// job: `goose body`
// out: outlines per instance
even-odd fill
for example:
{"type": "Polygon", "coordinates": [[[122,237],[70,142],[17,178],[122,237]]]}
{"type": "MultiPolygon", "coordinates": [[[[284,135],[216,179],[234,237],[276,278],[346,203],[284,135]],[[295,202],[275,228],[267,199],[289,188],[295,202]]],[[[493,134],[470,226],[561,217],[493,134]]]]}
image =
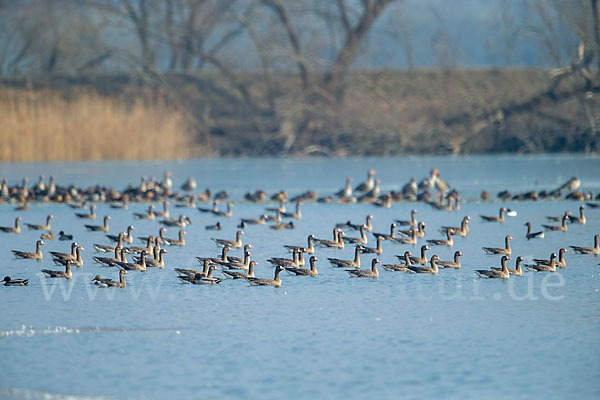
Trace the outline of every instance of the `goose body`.
{"type": "Polygon", "coordinates": [[[430,267],[416,266],[407,266],[407,272],[420,273],[426,273],[436,275],[438,274],[438,267],[436,262],[439,259],[437,255],[433,255],[430,260],[430,267]]]}
{"type": "Polygon", "coordinates": [[[96,285],[100,287],[114,287],[125,288],[126,286],[126,282],[124,276],[124,275],[128,273],[125,269],[121,269],[119,272],[119,281],[115,281],[108,279],[104,279],[98,276],[96,276],[93,280],[96,285]]]}
{"type": "Polygon", "coordinates": [[[120,261],[116,262],[116,266],[126,270],[138,270],[144,272],[146,271],[146,262],[145,257],[147,253],[144,249],[141,253],[142,258],[141,259],[139,263],[130,263],[122,261],[120,261]]]}
{"type": "Polygon", "coordinates": [[[396,224],[402,226],[412,226],[416,228],[418,224],[418,222],[416,218],[416,215],[418,211],[414,208],[411,212],[411,219],[409,220],[395,220],[396,224]]]}
{"type": "Polygon", "coordinates": [[[523,225],[526,226],[527,226],[527,231],[526,235],[525,235],[528,240],[535,238],[544,238],[545,234],[544,231],[532,232],[531,231],[532,229],[531,224],[532,223],[528,222],[523,225]]]}
{"type": "Polygon", "coordinates": [[[345,235],[343,231],[339,230],[339,228],[334,228],[334,240],[319,239],[317,238],[313,239],[314,244],[320,247],[335,248],[343,249],[344,247],[343,236],[345,235]]]}
{"type": "Polygon", "coordinates": [[[349,260],[333,258],[328,258],[328,260],[333,267],[344,268],[351,268],[360,269],[360,252],[363,246],[357,245],[355,247],[354,260],[349,260]]]}
{"type": "Polygon", "coordinates": [[[545,264],[531,264],[525,265],[526,268],[531,271],[546,272],[555,272],[556,270],[556,257],[557,257],[556,253],[552,253],[549,265],[545,264]]]}
{"type": "Polygon", "coordinates": [[[105,235],[108,239],[114,242],[119,242],[121,239],[121,244],[124,242],[130,244],[134,243],[133,242],[133,237],[132,232],[135,228],[131,225],[127,227],[127,231],[128,232],[117,235],[111,235],[109,234],[105,235]]]}
{"type": "MultiPolygon", "coordinates": [[[[522,276],[522,266],[521,264],[523,260],[523,257],[519,256],[518,256],[516,260],[516,264],[515,269],[509,268],[507,268],[508,271],[510,275],[518,276],[522,276]]],[[[497,271],[502,271],[502,267],[493,267],[490,269],[497,271]]]]}
{"type": "Polygon", "coordinates": [[[600,235],[596,234],[594,237],[594,247],[568,246],[572,248],[575,253],[582,254],[588,254],[599,255],[600,253],[600,246],[599,241],[600,235]]]}
{"type": "MultiPolygon", "coordinates": [[[[416,234],[417,238],[422,238],[425,236],[426,232],[425,233],[426,224],[423,222],[419,222],[417,226],[416,234]]],[[[413,228],[412,226],[410,229],[403,230],[399,230],[398,233],[408,237],[412,236],[413,228]]]]}
{"type": "Polygon", "coordinates": [[[345,270],[350,276],[352,278],[379,278],[379,273],[377,267],[379,260],[376,258],[374,258],[371,263],[371,270],[349,269],[345,270]]]}
{"type": "Polygon", "coordinates": [[[40,230],[51,231],[50,221],[55,217],[52,215],[48,215],[46,220],[46,224],[45,225],[24,223],[25,224],[29,230],[40,230]]]}
{"type": "Polygon", "coordinates": [[[82,267],[83,265],[83,260],[81,256],[81,251],[86,249],[79,245],[75,247],[75,257],[70,256],[65,258],[61,257],[53,256],[53,262],[57,265],[61,265],[66,266],[68,262],[69,263],[78,267],[82,267]]]}
{"type": "Polygon", "coordinates": [[[163,237],[162,239],[164,243],[170,246],[183,246],[185,245],[185,241],[183,236],[186,232],[183,230],[179,230],[179,234],[178,239],[167,238],[163,237]]]}
{"type": "Polygon", "coordinates": [[[460,260],[460,256],[461,256],[465,255],[461,252],[457,250],[454,254],[454,259],[451,261],[444,261],[440,260],[436,262],[440,267],[448,269],[460,269],[461,267],[460,260]]]}
{"type": "Polygon", "coordinates": [[[43,241],[39,240],[36,243],[36,251],[34,252],[26,252],[22,251],[12,250],[11,251],[16,258],[21,259],[33,259],[40,260],[44,257],[43,256],[41,249],[41,245],[45,244],[43,241]]]}
{"type": "Polygon", "coordinates": [[[250,285],[255,286],[269,286],[280,287],[281,285],[280,272],[286,269],[281,266],[276,266],[275,272],[274,279],[258,278],[254,277],[250,277],[246,278],[250,285]]]}
{"type": "Polygon", "coordinates": [[[59,271],[44,269],[40,271],[45,274],[47,277],[52,278],[58,278],[71,279],[72,277],[72,273],[69,262],[65,267],[65,271],[59,271]]]}
{"type": "MultiPolygon", "coordinates": [[[[559,251],[558,256],[558,261],[555,261],[557,267],[562,268],[566,268],[566,262],[564,258],[564,253],[569,251],[567,249],[563,248],[562,247],[559,251]]],[[[548,261],[548,259],[535,259],[533,260],[536,264],[541,265],[552,265],[552,261],[551,257],[548,261]]]]}
{"type": "Polygon", "coordinates": [[[483,278],[500,279],[509,279],[510,274],[506,265],[506,261],[511,259],[506,255],[501,257],[501,262],[502,268],[499,270],[490,269],[488,270],[476,270],[475,273],[479,276],[483,278]]]}
{"type": "Polygon", "coordinates": [[[243,231],[239,230],[236,233],[236,240],[232,240],[220,239],[212,238],[213,241],[219,246],[229,246],[233,248],[241,248],[242,246],[242,242],[241,237],[244,233],[243,231]]]}
{"type": "Polygon", "coordinates": [[[375,238],[382,237],[382,240],[387,240],[396,239],[395,232],[395,228],[397,227],[396,223],[392,223],[390,226],[390,234],[378,233],[372,233],[375,238]]]}
{"type": "MultiPolygon", "coordinates": [[[[430,250],[430,247],[423,245],[420,250],[420,256],[410,256],[410,259],[412,263],[423,265],[427,265],[428,261],[426,254],[426,250],[430,250]]],[[[401,257],[396,256],[399,258],[401,257]]]]}
{"type": "Polygon", "coordinates": [[[223,270],[222,272],[226,277],[234,279],[245,279],[254,277],[254,268],[256,264],[256,262],[254,261],[250,261],[248,269],[248,272],[239,271],[233,270],[223,270]]]}
{"type": "Polygon", "coordinates": [[[471,220],[470,216],[465,216],[462,221],[460,227],[442,226],[440,230],[444,232],[449,230],[451,235],[457,235],[463,237],[467,236],[469,232],[469,229],[468,224],[471,220]]]}
{"type": "Polygon", "coordinates": [[[570,216],[570,212],[568,211],[567,210],[562,218],[562,221],[561,225],[557,226],[544,224],[542,227],[549,231],[559,231],[566,232],[568,228],[567,227],[567,220],[569,220],[570,216]]]}
{"type": "Polygon", "coordinates": [[[344,237],[343,239],[346,243],[353,244],[367,244],[367,242],[366,229],[365,225],[360,227],[360,232],[361,236],[357,238],[349,237],[344,237]]]}
{"type": "Polygon", "coordinates": [[[503,223],[505,219],[504,213],[508,210],[504,207],[501,207],[499,211],[499,215],[498,217],[481,215],[480,216],[484,221],[491,222],[496,222],[503,223]]]}
{"type": "Polygon", "coordinates": [[[384,240],[380,237],[377,237],[376,247],[371,247],[361,246],[361,252],[364,253],[371,253],[373,254],[382,255],[383,252],[382,247],[382,240],[384,240]]]}
{"type": "Polygon", "coordinates": [[[312,234],[308,236],[307,241],[307,247],[290,245],[284,245],[284,247],[290,251],[293,251],[294,249],[303,251],[305,253],[310,254],[314,254],[314,245],[313,241],[316,237],[312,234]]]}
{"type": "Polygon", "coordinates": [[[21,232],[20,221],[22,220],[21,217],[16,217],[15,220],[14,226],[12,227],[0,227],[0,231],[2,232],[9,233],[19,233],[21,232]]]}
{"type": "Polygon", "coordinates": [[[108,221],[112,218],[109,216],[105,216],[103,220],[103,225],[84,225],[88,231],[95,232],[108,232],[109,230],[108,221]]]}
{"type": "Polygon", "coordinates": [[[406,251],[403,256],[397,256],[400,260],[404,260],[404,263],[394,264],[385,264],[381,266],[388,271],[405,272],[407,271],[407,266],[412,266],[412,261],[411,263],[410,256],[412,255],[410,251],[406,251]]]}
{"type": "Polygon", "coordinates": [[[505,239],[505,247],[503,248],[481,247],[487,254],[491,255],[502,254],[511,255],[510,240],[513,238],[510,236],[506,236],[505,239]]]}
{"type": "Polygon", "coordinates": [[[90,208],[89,213],[75,213],[76,217],[82,219],[89,219],[94,220],[96,219],[95,206],[96,205],[91,205],[90,208]]]}
{"type": "Polygon", "coordinates": [[[447,230],[446,233],[446,239],[431,239],[427,240],[427,243],[431,245],[442,245],[450,247],[453,245],[453,239],[451,234],[449,230],[447,230]]]}
{"type": "Polygon", "coordinates": [[[318,258],[314,256],[311,256],[309,260],[310,267],[309,269],[305,268],[286,268],[286,272],[287,271],[296,275],[297,276],[308,276],[315,277],[319,274],[318,273],[315,262],[318,261],[318,258]]]}

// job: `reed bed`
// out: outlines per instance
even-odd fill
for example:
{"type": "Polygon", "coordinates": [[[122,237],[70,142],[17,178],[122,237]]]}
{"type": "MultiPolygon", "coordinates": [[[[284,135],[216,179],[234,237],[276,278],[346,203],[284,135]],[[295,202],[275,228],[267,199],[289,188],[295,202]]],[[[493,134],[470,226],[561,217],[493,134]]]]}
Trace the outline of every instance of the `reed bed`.
{"type": "Polygon", "coordinates": [[[4,87],[0,89],[0,161],[9,162],[126,159],[168,159],[197,157],[211,154],[209,147],[197,143],[193,120],[185,111],[166,104],[164,100],[153,98],[148,95],[127,101],[117,97],[104,97],[90,89],[64,96],[50,90],[13,89],[4,87]]]}

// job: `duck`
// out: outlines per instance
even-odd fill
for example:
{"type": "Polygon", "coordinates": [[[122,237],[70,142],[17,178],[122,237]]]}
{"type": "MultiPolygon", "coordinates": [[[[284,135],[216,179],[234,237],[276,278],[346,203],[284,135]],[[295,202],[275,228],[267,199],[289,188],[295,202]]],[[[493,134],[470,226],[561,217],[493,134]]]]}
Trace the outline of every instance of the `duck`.
{"type": "Polygon", "coordinates": [[[254,261],[250,261],[248,268],[248,272],[239,271],[233,270],[225,270],[221,271],[225,276],[226,278],[239,279],[245,279],[250,278],[255,276],[254,273],[254,269],[257,263],[253,260],[254,261]]]}
{"type": "Polygon", "coordinates": [[[468,235],[469,231],[468,223],[470,222],[471,218],[471,217],[467,215],[467,216],[463,217],[460,227],[442,226],[440,230],[443,234],[446,231],[450,231],[451,236],[452,235],[457,235],[462,237],[466,237],[468,235]]]}
{"type": "Polygon", "coordinates": [[[154,209],[154,205],[150,204],[146,213],[140,213],[134,212],[133,214],[134,218],[141,219],[143,219],[154,220],[156,216],[154,209]]]}
{"type": "Polygon", "coordinates": [[[84,225],[85,227],[88,231],[97,232],[108,232],[109,230],[108,221],[112,218],[109,216],[105,216],[103,220],[103,225],[84,225]]]}
{"type": "MultiPolygon", "coordinates": [[[[426,251],[431,249],[426,245],[422,245],[420,251],[420,255],[419,257],[415,256],[410,256],[410,259],[412,263],[423,265],[426,265],[428,261],[426,254],[426,251]]],[[[395,257],[399,258],[399,255],[395,257]]]]}
{"type": "Polygon", "coordinates": [[[162,240],[166,245],[173,246],[183,246],[185,245],[185,241],[183,236],[186,232],[182,229],[179,230],[179,235],[178,239],[167,238],[163,237],[162,240]]]}
{"type": "Polygon", "coordinates": [[[525,265],[526,268],[531,271],[546,272],[555,272],[556,270],[556,257],[557,257],[556,253],[552,253],[550,258],[550,262],[549,265],[543,264],[531,264],[525,265]]]}
{"type": "Polygon", "coordinates": [[[169,203],[166,200],[162,202],[163,206],[163,211],[155,211],[154,213],[156,218],[157,217],[170,218],[170,213],[168,207],[169,203]]]}
{"type": "Polygon", "coordinates": [[[21,217],[16,217],[14,227],[0,227],[0,231],[2,232],[9,233],[19,233],[21,232],[20,221],[22,220],[21,217]]]}
{"type": "Polygon", "coordinates": [[[438,270],[437,261],[440,258],[436,255],[432,255],[430,259],[430,267],[416,266],[407,266],[407,272],[420,273],[427,273],[431,274],[436,275],[438,274],[438,270]]]}
{"type": "Polygon", "coordinates": [[[542,227],[549,231],[559,231],[566,232],[567,230],[567,221],[570,217],[570,211],[566,211],[563,217],[562,218],[562,222],[560,226],[549,225],[543,224],[542,227]]]}
{"type": "Polygon", "coordinates": [[[42,230],[49,231],[51,230],[50,221],[55,217],[52,215],[48,215],[46,219],[46,223],[45,225],[24,223],[25,224],[29,230],[42,230]]]}
{"type": "Polygon", "coordinates": [[[126,233],[121,233],[118,235],[113,235],[109,234],[105,235],[109,240],[116,242],[122,241],[121,244],[124,242],[129,244],[133,244],[133,239],[132,230],[135,230],[134,226],[130,225],[127,228],[127,229],[126,233]]]}
{"type": "Polygon", "coordinates": [[[124,275],[128,273],[126,269],[121,269],[119,272],[119,281],[115,281],[108,279],[103,279],[98,276],[96,276],[93,280],[97,286],[102,287],[115,287],[124,288],[126,287],[126,283],[124,275]]]}
{"type": "Polygon", "coordinates": [[[584,214],[585,205],[581,205],[579,208],[579,217],[575,216],[571,216],[570,215],[569,220],[571,223],[586,224],[586,218],[584,214]]]}
{"type": "Polygon", "coordinates": [[[504,213],[509,210],[506,209],[508,208],[502,207],[499,211],[499,217],[480,215],[480,216],[484,221],[491,222],[496,222],[503,223],[505,219],[504,213]]]}
{"type": "Polygon", "coordinates": [[[501,248],[483,247],[482,248],[486,253],[490,255],[501,254],[511,255],[511,250],[509,241],[512,240],[512,236],[509,235],[505,237],[505,248],[501,248]]]}
{"type": "Polygon", "coordinates": [[[4,281],[4,286],[27,286],[28,284],[28,280],[26,279],[12,279],[8,276],[5,276],[2,281],[3,283],[4,281]]]}
{"type": "Polygon", "coordinates": [[[49,231],[49,232],[41,234],[40,237],[40,239],[45,240],[54,240],[55,237],[53,231],[49,231]]]}
{"type": "Polygon", "coordinates": [[[141,258],[139,263],[132,263],[121,261],[119,261],[115,263],[119,268],[129,270],[138,270],[144,272],[146,272],[146,262],[145,257],[147,253],[145,249],[141,253],[141,258]]]}
{"type": "Polygon", "coordinates": [[[349,260],[334,258],[327,258],[332,267],[345,268],[351,268],[360,269],[360,253],[363,246],[357,245],[355,247],[354,260],[349,260]]]}
{"type": "Polygon", "coordinates": [[[418,222],[416,218],[416,214],[419,212],[415,209],[411,210],[411,219],[409,220],[395,220],[396,225],[407,226],[412,226],[416,228],[418,224],[418,222]]]}
{"type": "Polygon", "coordinates": [[[308,243],[306,247],[300,246],[288,245],[284,245],[285,248],[289,251],[293,251],[294,249],[298,250],[302,250],[305,253],[310,254],[314,254],[314,245],[313,241],[316,237],[312,234],[307,237],[307,243],[308,243]]]}
{"type": "Polygon", "coordinates": [[[380,255],[382,255],[383,252],[382,247],[382,237],[378,237],[376,243],[376,247],[371,247],[361,246],[361,252],[364,253],[370,253],[380,255]]]}
{"type": "Polygon", "coordinates": [[[373,226],[372,228],[372,223],[373,215],[367,215],[366,217],[365,224],[357,224],[353,223],[350,221],[348,221],[344,223],[337,223],[335,227],[353,230],[360,230],[360,229],[363,225],[367,231],[372,232],[373,226]]]}
{"type": "Polygon", "coordinates": [[[594,237],[594,247],[592,247],[568,246],[573,249],[575,253],[583,254],[587,254],[600,255],[600,248],[599,241],[600,235],[596,234],[594,237]]]}
{"type": "Polygon", "coordinates": [[[241,230],[237,230],[236,233],[236,239],[234,240],[219,239],[215,238],[210,238],[219,246],[224,246],[228,245],[232,248],[241,248],[242,246],[242,242],[241,237],[244,233],[245,232],[241,230]]]}
{"type": "MultiPolygon", "coordinates": [[[[416,234],[417,238],[423,238],[426,234],[425,230],[426,226],[426,223],[421,221],[422,222],[419,222],[417,227],[416,234]]],[[[414,229],[412,226],[410,229],[403,230],[399,230],[398,233],[403,235],[406,236],[412,236],[412,233],[414,229]]],[[[444,233],[446,232],[441,232],[444,233]]]]}
{"type": "Polygon", "coordinates": [[[344,237],[343,239],[346,243],[353,244],[367,244],[368,238],[367,240],[366,232],[366,228],[363,224],[363,226],[361,226],[360,231],[361,237],[357,238],[349,237],[344,237]]]}
{"type": "Polygon", "coordinates": [[[36,251],[34,252],[26,252],[22,251],[12,250],[11,251],[17,259],[31,259],[40,260],[44,257],[41,250],[41,246],[45,244],[42,240],[37,240],[36,245],[36,251]]]}
{"type": "MultiPolygon", "coordinates": [[[[566,268],[566,262],[564,258],[564,253],[569,251],[568,250],[564,248],[560,248],[562,249],[559,249],[558,257],[558,261],[556,261],[556,266],[560,268],[566,268]]],[[[536,264],[541,265],[551,265],[552,261],[550,258],[550,260],[544,259],[535,259],[533,260],[536,264]]]]}
{"type": "Polygon", "coordinates": [[[286,267],[299,267],[304,265],[303,252],[300,250],[294,250],[292,259],[277,257],[273,257],[266,260],[273,266],[277,266],[280,265],[286,267]],[[302,256],[302,264],[300,260],[302,256]]]}
{"type": "Polygon", "coordinates": [[[73,236],[72,234],[68,234],[61,230],[59,233],[58,238],[59,241],[71,241],[73,240],[73,236]]]}
{"type": "Polygon", "coordinates": [[[285,218],[291,218],[299,220],[302,218],[302,214],[300,208],[301,205],[303,204],[301,200],[297,200],[295,204],[295,212],[281,212],[281,216],[285,218]]]}
{"type": "Polygon", "coordinates": [[[509,279],[510,274],[506,265],[506,261],[511,258],[505,255],[501,259],[502,268],[499,270],[489,269],[491,270],[476,270],[475,273],[479,276],[483,278],[498,279],[509,279]]]}
{"type": "Polygon", "coordinates": [[[295,274],[297,276],[309,276],[314,277],[318,276],[318,272],[316,267],[316,263],[319,259],[315,256],[311,256],[309,260],[310,269],[304,268],[286,268],[287,272],[295,274]]]}
{"type": "Polygon", "coordinates": [[[95,206],[96,205],[91,205],[89,211],[89,213],[75,213],[76,217],[82,219],[89,219],[94,220],[96,219],[95,206]]]}
{"type": "Polygon", "coordinates": [[[72,277],[72,272],[70,267],[72,262],[73,261],[68,261],[70,262],[67,262],[65,267],[65,271],[59,271],[44,269],[40,271],[45,274],[47,277],[52,278],[60,278],[71,279],[72,277]]]}
{"type": "Polygon", "coordinates": [[[286,269],[282,266],[276,266],[275,272],[274,279],[259,278],[253,277],[249,277],[245,279],[253,286],[269,286],[280,287],[281,285],[280,272],[286,269]]]}
{"type": "Polygon", "coordinates": [[[355,192],[364,193],[371,191],[374,188],[375,184],[374,176],[376,172],[374,169],[369,169],[367,172],[367,180],[364,182],[358,185],[354,190],[355,192]]]}
{"type": "Polygon", "coordinates": [[[402,256],[397,256],[400,260],[404,260],[404,263],[394,264],[386,264],[382,265],[383,268],[388,271],[402,272],[406,272],[408,266],[412,266],[412,262],[411,262],[410,258],[413,254],[409,251],[405,251],[404,255],[402,256]]]}
{"type": "Polygon", "coordinates": [[[313,240],[314,244],[320,247],[337,248],[344,248],[343,236],[346,235],[340,229],[336,227],[333,231],[334,240],[330,240],[314,238],[313,240]]]}
{"type": "Polygon", "coordinates": [[[372,234],[375,238],[382,237],[382,240],[387,240],[396,239],[395,232],[395,228],[397,227],[396,223],[392,223],[390,226],[390,234],[378,233],[372,233],[372,234]]]}
{"type": "Polygon", "coordinates": [[[374,278],[374,279],[379,277],[379,273],[376,265],[380,262],[377,258],[374,258],[371,263],[371,270],[349,269],[345,270],[350,276],[352,278],[374,278]]]}
{"type": "Polygon", "coordinates": [[[431,245],[444,245],[450,247],[453,245],[453,239],[451,234],[449,230],[447,230],[446,233],[446,239],[432,239],[426,240],[427,243],[431,245]]]}
{"type": "Polygon", "coordinates": [[[221,223],[219,222],[217,222],[213,225],[206,225],[205,228],[207,230],[221,230],[222,228],[221,223]]]}
{"type": "Polygon", "coordinates": [[[526,222],[523,226],[527,226],[527,230],[526,237],[528,240],[535,238],[544,238],[545,234],[544,231],[532,232],[531,233],[532,227],[530,222],[526,222]]]}
{"type": "Polygon", "coordinates": [[[464,256],[465,255],[461,251],[457,251],[454,253],[454,257],[453,261],[444,261],[440,260],[436,263],[441,267],[447,269],[461,269],[460,256],[464,256]]]}
{"type": "MultiPolygon", "coordinates": [[[[522,267],[521,263],[524,261],[523,257],[519,256],[518,256],[516,260],[516,262],[515,269],[509,268],[507,268],[508,271],[510,275],[518,276],[522,276],[522,267]]],[[[503,269],[500,267],[493,267],[491,269],[496,271],[500,271],[503,269]]]]}
{"type": "Polygon", "coordinates": [[[53,256],[53,262],[57,265],[61,265],[66,266],[67,263],[71,263],[71,265],[74,265],[78,267],[82,267],[83,265],[83,260],[81,256],[81,251],[86,249],[79,245],[75,247],[75,257],[70,256],[65,258],[61,257],[53,256]]]}

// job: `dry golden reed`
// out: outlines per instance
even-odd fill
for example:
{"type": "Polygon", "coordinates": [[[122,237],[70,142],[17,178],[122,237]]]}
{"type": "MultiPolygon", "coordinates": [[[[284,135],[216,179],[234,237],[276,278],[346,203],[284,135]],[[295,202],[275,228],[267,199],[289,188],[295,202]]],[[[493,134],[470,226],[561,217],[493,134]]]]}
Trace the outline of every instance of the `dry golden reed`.
{"type": "Polygon", "coordinates": [[[50,90],[0,88],[0,162],[125,159],[168,159],[204,156],[209,155],[209,149],[196,143],[191,118],[183,111],[167,105],[164,101],[146,98],[128,101],[118,98],[104,97],[92,91],[71,93],[68,99],[50,90]]]}

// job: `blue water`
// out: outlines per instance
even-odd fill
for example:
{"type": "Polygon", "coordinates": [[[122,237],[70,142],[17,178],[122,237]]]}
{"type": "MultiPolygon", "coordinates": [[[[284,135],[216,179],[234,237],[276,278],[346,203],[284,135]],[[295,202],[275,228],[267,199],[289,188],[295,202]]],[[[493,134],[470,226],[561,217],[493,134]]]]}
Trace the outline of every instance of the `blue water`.
{"type": "MultiPolygon", "coordinates": [[[[219,218],[224,227],[220,232],[205,232],[204,225],[215,223],[217,218],[183,208],[194,224],[186,228],[186,247],[168,247],[165,270],[130,271],[125,289],[99,289],[88,282],[96,274],[117,279],[117,270],[93,264],[93,243],[109,243],[101,233],[87,233],[71,209],[60,205],[33,205],[28,212],[16,213],[10,205],[0,205],[0,226],[12,225],[15,216],[22,215],[24,222],[42,223],[48,213],[54,214],[53,231],[68,230],[85,247],[83,268],[75,270],[72,281],[41,279],[37,274],[41,268],[60,269],[51,263],[48,250],[68,251],[69,242],[45,241],[43,262],[12,259],[9,249],[32,250],[39,232],[25,230],[20,235],[1,234],[2,275],[31,279],[28,287],[0,287],[0,398],[56,398],[61,395],[119,398],[257,398],[266,399],[299,398],[391,399],[402,398],[598,398],[600,391],[600,293],[598,257],[566,253],[567,268],[553,274],[537,273],[502,281],[479,279],[473,270],[499,265],[498,257],[485,255],[480,246],[502,247],[505,234],[513,235],[511,268],[517,256],[543,258],[564,245],[592,246],[593,235],[600,232],[600,209],[587,209],[587,225],[569,225],[569,232],[549,232],[544,239],[527,241],[524,237],[526,220],[538,229],[548,215],[560,215],[567,209],[576,212],[579,202],[509,202],[505,204],[519,213],[502,224],[481,223],[478,214],[496,215],[501,203],[476,201],[481,191],[552,189],[572,176],[580,177],[584,191],[600,192],[600,157],[563,155],[527,157],[502,156],[405,158],[399,159],[235,159],[149,163],[126,162],[0,165],[0,174],[14,184],[26,175],[33,183],[39,174],[54,175],[59,183],[85,185],[99,183],[120,188],[139,182],[140,175],[160,177],[165,170],[173,171],[175,185],[194,175],[202,188],[225,189],[238,201],[246,191],[262,189],[272,193],[283,188],[293,195],[312,188],[323,194],[339,191],[348,175],[362,182],[367,168],[375,168],[385,190],[397,189],[412,177],[423,178],[435,166],[466,200],[457,212],[440,212],[424,204],[396,203],[389,210],[366,205],[304,204],[303,218],[292,231],[274,231],[262,226],[248,226],[242,239],[254,246],[251,257],[259,262],[255,275],[272,278],[273,270],[265,260],[272,256],[286,256],[282,244],[305,244],[307,234],[330,238],[334,223],[349,220],[362,222],[366,214],[374,214],[374,232],[387,232],[393,219],[407,219],[412,208],[418,209],[417,218],[428,222],[427,238],[439,238],[438,226],[459,224],[465,214],[473,217],[468,238],[456,238],[454,248],[436,247],[431,253],[448,260],[456,249],[464,252],[462,270],[441,270],[437,277],[380,271],[380,279],[350,279],[343,270],[330,268],[326,257],[353,258],[353,248],[317,250],[319,274],[317,278],[282,275],[282,288],[250,287],[246,282],[228,281],[210,287],[180,284],[173,267],[199,267],[193,256],[216,256],[220,251],[209,238],[233,238],[240,217],[258,217],[266,206],[236,202],[233,219],[219,218]]],[[[135,224],[137,235],[157,234],[158,222],[133,220],[131,212],[144,210],[148,205],[138,204],[118,211],[99,204],[97,215],[111,214],[111,234],[135,224]]],[[[396,262],[394,255],[420,248],[384,242],[383,264],[396,262]]],[[[177,230],[170,227],[166,236],[175,237],[177,230]]],[[[366,269],[372,257],[361,256],[366,269]]],[[[172,215],[181,211],[171,206],[172,215]]]]}

